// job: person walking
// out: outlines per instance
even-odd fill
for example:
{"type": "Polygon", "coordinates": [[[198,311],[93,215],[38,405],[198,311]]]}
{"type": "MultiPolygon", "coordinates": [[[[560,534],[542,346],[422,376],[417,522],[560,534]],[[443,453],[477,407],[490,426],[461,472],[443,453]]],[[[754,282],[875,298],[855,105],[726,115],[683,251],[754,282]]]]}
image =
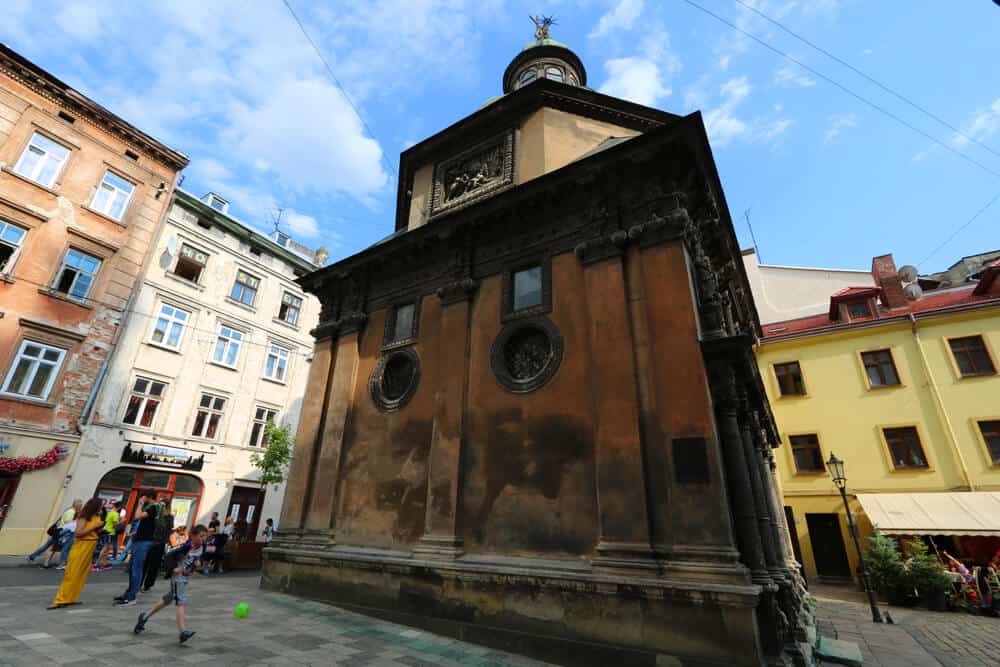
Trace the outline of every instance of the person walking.
{"type": "MultiPolygon", "coordinates": [[[[59,551],[61,543],[60,539],[62,530],[65,525],[74,518],[77,512],[82,508],[83,504],[82,499],[75,499],[70,507],[66,509],[49,529],[49,539],[38,549],[26,557],[29,562],[34,562],[37,557],[50,549],[54,551],[59,551]]],[[[51,560],[51,556],[46,559],[46,563],[51,560]]]]}
{"type": "Polygon", "coordinates": [[[148,592],[156,582],[165,551],[168,547],[170,536],[173,531],[173,525],[174,517],[168,501],[164,503],[157,503],[160,516],[157,517],[156,526],[154,532],[154,544],[147,556],[141,591],[148,592]]]}
{"type": "Polygon", "coordinates": [[[132,547],[133,551],[130,566],[129,587],[125,593],[114,598],[115,606],[127,606],[136,604],[136,597],[143,581],[148,553],[156,543],[154,539],[159,506],[156,502],[154,491],[150,490],[143,490],[140,494],[137,504],[134,517],[138,521],[133,536],[132,547]]]}
{"type": "Polygon", "coordinates": [[[118,536],[121,531],[122,524],[121,509],[122,501],[115,501],[106,513],[104,531],[101,535],[98,547],[99,551],[95,565],[96,570],[108,570],[112,567],[108,562],[108,554],[113,551],[111,558],[116,559],[118,548],[118,536]]]}
{"type": "Polygon", "coordinates": [[[270,544],[273,540],[274,535],[275,531],[273,520],[272,518],[267,518],[265,524],[262,535],[265,544],[270,544]]]}
{"type": "Polygon", "coordinates": [[[219,517],[219,513],[216,511],[212,513],[211,518],[208,525],[208,529],[210,530],[214,529],[218,531],[220,527],[219,517]]]}
{"type": "Polygon", "coordinates": [[[92,556],[99,538],[99,533],[104,529],[100,514],[102,503],[99,498],[91,498],[81,509],[77,516],[75,524],[75,538],[61,584],[54,599],[47,609],[51,610],[73,605],[80,604],[79,597],[83,589],[90,571],[92,556]]]}
{"type": "Polygon", "coordinates": [[[148,611],[140,614],[134,628],[134,634],[141,634],[150,617],[173,602],[176,606],[176,621],[179,633],[179,642],[184,643],[196,633],[187,629],[185,619],[185,610],[188,604],[187,586],[193,572],[200,567],[204,548],[204,539],[208,531],[204,525],[198,524],[191,530],[190,540],[183,545],[168,552],[165,559],[167,568],[171,573],[171,589],[148,611]]]}

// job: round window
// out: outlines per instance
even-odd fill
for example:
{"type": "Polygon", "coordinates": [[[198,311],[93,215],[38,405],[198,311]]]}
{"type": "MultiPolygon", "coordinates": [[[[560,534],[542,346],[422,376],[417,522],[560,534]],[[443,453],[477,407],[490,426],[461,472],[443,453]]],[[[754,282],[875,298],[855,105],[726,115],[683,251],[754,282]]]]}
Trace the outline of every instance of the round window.
{"type": "Polygon", "coordinates": [[[494,342],[491,355],[491,363],[494,374],[499,384],[510,391],[517,393],[525,393],[533,391],[545,385],[556,371],[561,360],[563,344],[562,338],[554,324],[548,318],[533,318],[510,323],[501,332],[494,342]]]}
{"type": "Polygon", "coordinates": [[[521,73],[519,77],[518,82],[519,86],[523,86],[528,84],[535,80],[537,75],[535,70],[530,69],[521,73]]]}
{"type": "Polygon", "coordinates": [[[384,411],[398,410],[404,406],[412,396],[418,384],[420,375],[419,358],[413,348],[403,348],[391,352],[382,357],[373,369],[369,382],[369,387],[372,398],[377,407],[384,411]]]}

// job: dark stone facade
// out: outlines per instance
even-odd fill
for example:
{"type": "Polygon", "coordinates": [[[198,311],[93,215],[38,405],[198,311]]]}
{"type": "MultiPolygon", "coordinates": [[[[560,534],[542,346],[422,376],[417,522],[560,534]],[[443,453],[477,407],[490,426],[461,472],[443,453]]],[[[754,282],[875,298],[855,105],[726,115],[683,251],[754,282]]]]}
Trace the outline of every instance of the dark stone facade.
{"type": "MultiPolygon", "coordinates": [[[[660,654],[692,663],[756,664],[809,661],[799,648],[809,621],[771,465],[771,449],[778,441],[751,347],[759,326],[701,117],[659,114],[585,90],[541,81],[509,95],[504,105],[475,115],[420,146],[437,165],[510,127],[530,104],[594,109],[644,130],[643,134],[545,175],[476,200],[301,280],[323,302],[315,354],[278,537],[265,554],[264,586],[349,606],[565,664],[655,664],[660,654]],[[388,313],[405,303],[419,303],[417,335],[403,345],[418,365],[417,384],[398,407],[380,399],[386,369],[400,346],[384,346],[388,313]],[[542,266],[541,300],[520,318],[511,308],[513,273],[526,266],[542,266]]],[[[413,177],[404,157],[403,178],[413,177]]]]}

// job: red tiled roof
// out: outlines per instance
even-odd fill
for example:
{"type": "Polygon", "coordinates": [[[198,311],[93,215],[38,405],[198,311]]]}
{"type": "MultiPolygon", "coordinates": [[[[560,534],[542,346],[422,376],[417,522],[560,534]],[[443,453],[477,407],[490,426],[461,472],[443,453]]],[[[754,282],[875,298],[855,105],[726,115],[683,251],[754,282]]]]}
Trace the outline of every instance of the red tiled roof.
{"type": "MultiPolygon", "coordinates": [[[[764,340],[787,336],[793,334],[814,331],[832,332],[852,327],[877,325],[880,320],[904,316],[924,314],[975,304],[993,302],[1000,307],[1000,294],[976,294],[972,284],[958,288],[927,292],[920,300],[908,302],[906,307],[889,310],[877,304],[878,318],[857,322],[832,322],[828,312],[807,317],[762,325],[764,340]]],[[[843,296],[844,292],[857,289],[879,289],[878,288],[848,288],[833,296],[843,296]]]]}

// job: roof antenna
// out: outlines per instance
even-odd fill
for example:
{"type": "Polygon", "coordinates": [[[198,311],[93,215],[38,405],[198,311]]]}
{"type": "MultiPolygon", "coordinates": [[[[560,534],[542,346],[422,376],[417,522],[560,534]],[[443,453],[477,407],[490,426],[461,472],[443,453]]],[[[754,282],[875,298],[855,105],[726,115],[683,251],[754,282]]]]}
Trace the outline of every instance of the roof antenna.
{"type": "Polygon", "coordinates": [[[275,233],[281,232],[279,228],[282,215],[285,209],[286,208],[277,208],[271,212],[272,224],[274,228],[275,233]]]}
{"type": "Polygon", "coordinates": [[[744,212],[744,216],[748,226],[753,244],[754,250],[757,257],[758,263],[762,263],[762,258],[760,254],[750,219],[750,214],[751,208],[747,208],[744,212]]]}

